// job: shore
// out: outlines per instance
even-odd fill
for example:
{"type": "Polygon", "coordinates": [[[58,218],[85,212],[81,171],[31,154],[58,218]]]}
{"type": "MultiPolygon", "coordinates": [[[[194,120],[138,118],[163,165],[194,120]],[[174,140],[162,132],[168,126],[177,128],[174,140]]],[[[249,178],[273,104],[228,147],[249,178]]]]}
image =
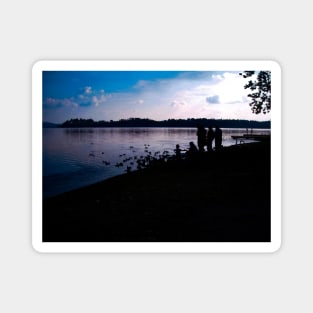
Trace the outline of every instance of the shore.
{"type": "Polygon", "coordinates": [[[142,170],[121,175],[90,186],[78,189],[43,201],[43,241],[48,242],[269,242],[271,237],[270,228],[271,196],[270,192],[271,162],[269,141],[224,147],[220,152],[214,152],[192,160],[177,160],[162,164],[158,164],[142,170]]]}

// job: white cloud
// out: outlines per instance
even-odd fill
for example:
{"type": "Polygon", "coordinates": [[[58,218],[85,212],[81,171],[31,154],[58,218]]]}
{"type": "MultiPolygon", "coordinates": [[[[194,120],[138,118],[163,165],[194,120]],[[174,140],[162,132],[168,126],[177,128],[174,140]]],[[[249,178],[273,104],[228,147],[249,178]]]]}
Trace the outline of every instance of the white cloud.
{"type": "Polygon", "coordinates": [[[220,74],[215,74],[217,75],[212,75],[212,79],[215,81],[222,81],[224,78],[222,73],[222,75],[220,74]]]}
{"type": "Polygon", "coordinates": [[[59,99],[55,98],[51,98],[51,97],[44,100],[44,105],[46,108],[59,107],[75,107],[73,108],[81,107],[85,107],[92,106],[97,107],[100,105],[104,104],[106,102],[107,98],[110,98],[110,95],[106,95],[103,89],[99,91],[96,91],[91,88],[93,87],[88,86],[84,88],[84,93],[79,95],[68,98],[59,99]]]}
{"type": "Polygon", "coordinates": [[[59,98],[54,98],[48,97],[44,102],[44,107],[47,108],[67,107],[77,107],[78,105],[78,104],[73,97],[69,98],[57,99],[59,98]]]}
{"type": "Polygon", "coordinates": [[[150,83],[149,81],[145,80],[139,80],[134,87],[135,89],[139,89],[145,87],[147,87],[150,83]]]}
{"type": "Polygon", "coordinates": [[[92,96],[91,101],[94,106],[97,107],[102,104],[106,101],[106,96],[103,94],[99,94],[101,95],[96,95],[92,96]]]}
{"type": "Polygon", "coordinates": [[[171,102],[171,106],[175,108],[177,108],[182,106],[186,106],[187,104],[187,102],[185,101],[178,100],[174,100],[171,102]]]}
{"type": "Polygon", "coordinates": [[[86,86],[84,89],[84,93],[88,95],[90,95],[92,92],[92,87],[90,86],[86,86]]]}

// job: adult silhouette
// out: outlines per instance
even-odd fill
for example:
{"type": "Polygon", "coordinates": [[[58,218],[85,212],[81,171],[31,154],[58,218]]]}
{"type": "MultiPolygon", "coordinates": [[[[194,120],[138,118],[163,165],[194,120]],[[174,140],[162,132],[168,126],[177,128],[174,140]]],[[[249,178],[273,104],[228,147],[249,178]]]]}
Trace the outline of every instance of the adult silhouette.
{"type": "Polygon", "coordinates": [[[198,125],[197,127],[198,147],[200,152],[204,152],[204,147],[206,143],[206,130],[203,125],[198,125]]]}
{"type": "Polygon", "coordinates": [[[215,150],[218,151],[222,148],[222,131],[217,125],[215,128],[215,150]]]}
{"type": "Polygon", "coordinates": [[[210,125],[208,129],[207,136],[207,151],[210,152],[212,151],[212,143],[215,136],[212,126],[210,125]]]}

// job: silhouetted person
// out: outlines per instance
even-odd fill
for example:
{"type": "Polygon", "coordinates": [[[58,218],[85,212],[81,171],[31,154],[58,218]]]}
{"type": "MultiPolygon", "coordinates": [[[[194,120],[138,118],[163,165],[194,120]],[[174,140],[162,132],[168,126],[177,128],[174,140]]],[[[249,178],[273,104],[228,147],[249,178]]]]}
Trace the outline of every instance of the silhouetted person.
{"type": "Polygon", "coordinates": [[[174,149],[175,155],[177,160],[181,160],[181,156],[182,148],[181,150],[179,144],[176,144],[176,148],[174,149]]]}
{"type": "Polygon", "coordinates": [[[212,151],[212,143],[215,136],[214,132],[212,128],[212,126],[209,126],[207,134],[207,151],[210,152],[212,151]]]}
{"type": "Polygon", "coordinates": [[[198,145],[198,147],[200,152],[204,152],[204,147],[206,144],[206,130],[203,125],[198,125],[197,128],[198,145]]]}
{"type": "Polygon", "coordinates": [[[222,131],[217,125],[215,128],[215,150],[218,151],[222,148],[222,131]]]}
{"type": "Polygon", "coordinates": [[[199,151],[195,144],[193,143],[195,142],[190,142],[189,144],[189,148],[187,152],[186,153],[186,154],[188,158],[192,158],[198,155],[199,151]]]}

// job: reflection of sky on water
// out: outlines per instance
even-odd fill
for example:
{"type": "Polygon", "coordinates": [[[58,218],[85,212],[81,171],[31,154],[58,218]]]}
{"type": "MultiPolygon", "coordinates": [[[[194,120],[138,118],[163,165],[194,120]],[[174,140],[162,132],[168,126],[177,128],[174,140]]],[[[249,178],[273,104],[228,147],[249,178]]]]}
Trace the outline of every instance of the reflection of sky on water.
{"type": "MultiPolygon", "coordinates": [[[[54,128],[45,128],[43,131],[43,184],[44,196],[49,196],[80,187],[120,174],[125,173],[126,166],[131,166],[133,170],[137,167],[136,158],[149,153],[153,156],[158,150],[161,154],[165,150],[174,155],[175,144],[179,144],[182,149],[187,149],[190,141],[197,142],[196,133],[196,129],[192,128],[79,128],[72,129],[54,128]],[[122,167],[116,167],[116,163],[123,163],[122,167]]],[[[228,146],[235,143],[230,135],[239,135],[245,133],[247,129],[223,129],[223,145],[228,146]]],[[[266,130],[254,131],[254,133],[266,133],[266,130]]]]}

